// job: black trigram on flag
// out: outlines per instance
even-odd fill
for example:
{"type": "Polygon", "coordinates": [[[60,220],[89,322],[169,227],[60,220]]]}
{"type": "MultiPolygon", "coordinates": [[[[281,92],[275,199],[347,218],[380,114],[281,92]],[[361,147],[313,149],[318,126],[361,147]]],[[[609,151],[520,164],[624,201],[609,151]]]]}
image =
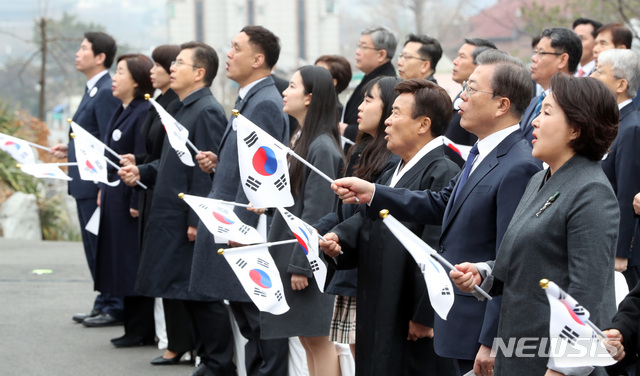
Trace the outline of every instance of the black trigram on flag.
{"type": "Polygon", "coordinates": [[[208,205],[207,205],[203,203],[199,203],[198,207],[205,210],[209,210],[209,209],[208,205]]]}
{"type": "Polygon", "coordinates": [[[241,233],[246,234],[250,231],[250,227],[245,225],[242,225],[239,230],[241,233]]]}
{"type": "Polygon", "coordinates": [[[222,234],[227,233],[230,231],[229,229],[221,226],[218,226],[217,231],[217,232],[222,234]]]}
{"type": "Polygon", "coordinates": [[[284,214],[289,220],[294,221],[295,219],[295,218],[290,212],[286,211],[285,210],[284,214]]]}
{"type": "Polygon", "coordinates": [[[250,135],[247,136],[244,140],[248,147],[252,147],[258,140],[258,137],[255,131],[252,131],[250,135]]]}
{"type": "Polygon", "coordinates": [[[256,262],[257,262],[257,264],[263,267],[268,268],[269,268],[269,262],[266,261],[260,258],[258,258],[256,262]]]}
{"type": "Polygon", "coordinates": [[[310,262],[310,266],[313,272],[315,272],[319,270],[320,268],[317,260],[311,260],[310,262]]]}
{"type": "Polygon", "coordinates": [[[446,286],[442,289],[441,294],[442,295],[451,295],[451,292],[448,286],[446,286]]]}
{"type": "Polygon", "coordinates": [[[287,185],[287,180],[285,176],[285,174],[283,174],[280,178],[275,181],[274,184],[279,191],[280,191],[286,187],[287,185]]]}
{"type": "Polygon", "coordinates": [[[426,269],[426,265],[421,263],[419,263],[417,264],[422,274],[423,272],[423,275],[426,269]]]}
{"type": "Polygon", "coordinates": [[[283,296],[280,290],[277,290],[275,294],[274,294],[277,300],[280,301],[283,297],[283,296]]]}
{"type": "Polygon", "coordinates": [[[181,158],[185,153],[184,151],[176,149],[174,149],[176,152],[179,158],[181,158]]]}
{"type": "Polygon", "coordinates": [[[254,191],[257,191],[259,187],[260,187],[262,183],[256,179],[250,176],[249,176],[246,181],[245,184],[246,186],[254,191]]]}
{"type": "Polygon", "coordinates": [[[236,262],[236,266],[237,264],[240,268],[244,268],[248,263],[242,259],[238,259],[236,262]]]}
{"type": "Polygon", "coordinates": [[[268,296],[267,295],[265,292],[260,289],[256,287],[255,289],[254,287],[254,295],[264,297],[268,296]]]}
{"type": "Polygon", "coordinates": [[[568,326],[564,326],[564,327],[559,336],[559,337],[567,340],[571,345],[575,345],[576,341],[576,338],[580,335],[574,331],[569,327],[568,326]]]}
{"type": "Polygon", "coordinates": [[[573,310],[576,314],[576,315],[580,316],[584,316],[586,314],[586,310],[583,306],[579,305],[576,305],[573,309],[573,310]]]}

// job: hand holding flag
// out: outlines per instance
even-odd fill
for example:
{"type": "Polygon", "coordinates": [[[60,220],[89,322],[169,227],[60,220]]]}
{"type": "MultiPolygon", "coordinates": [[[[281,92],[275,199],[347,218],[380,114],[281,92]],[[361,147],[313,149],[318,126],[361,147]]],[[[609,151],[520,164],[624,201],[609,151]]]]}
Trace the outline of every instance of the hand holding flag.
{"type": "Polygon", "coordinates": [[[314,228],[306,223],[283,208],[277,207],[300,245],[308,260],[318,287],[321,292],[324,292],[324,288],[327,272],[327,267],[319,256],[318,248],[318,239],[320,236],[314,228]]]}
{"type": "Polygon", "coordinates": [[[238,205],[235,203],[227,203],[222,201],[180,193],[179,197],[183,199],[194,210],[208,230],[218,238],[222,238],[226,241],[232,241],[244,244],[264,243],[264,239],[255,228],[248,226],[241,221],[233,211],[233,205],[238,205]]]}

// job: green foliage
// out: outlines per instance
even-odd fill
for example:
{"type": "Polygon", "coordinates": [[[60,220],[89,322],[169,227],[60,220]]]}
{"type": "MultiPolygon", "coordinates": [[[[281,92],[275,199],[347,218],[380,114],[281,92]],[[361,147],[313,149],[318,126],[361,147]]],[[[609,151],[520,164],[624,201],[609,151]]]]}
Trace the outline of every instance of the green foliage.
{"type": "MultiPolygon", "coordinates": [[[[80,235],[71,223],[65,210],[63,198],[58,195],[53,197],[45,197],[45,185],[42,180],[37,179],[30,175],[24,173],[16,166],[17,162],[7,153],[0,151],[0,199],[4,200],[14,192],[18,191],[36,195],[43,236],[44,240],[80,240],[80,235]]],[[[32,141],[36,141],[28,128],[31,122],[25,122],[12,112],[7,104],[0,102],[0,132],[32,141]]],[[[34,124],[36,128],[42,124],[34,124]]]]}

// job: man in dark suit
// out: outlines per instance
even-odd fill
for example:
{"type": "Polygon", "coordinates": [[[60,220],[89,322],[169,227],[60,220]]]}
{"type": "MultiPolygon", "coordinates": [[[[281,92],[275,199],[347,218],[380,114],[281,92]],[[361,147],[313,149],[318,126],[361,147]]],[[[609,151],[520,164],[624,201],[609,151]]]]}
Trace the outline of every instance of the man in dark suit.
{"type": "Polygon", "coordinates": [[[640,85],[640,58],[635,52],[625,49],[610,49],[600,53],[596,69],[591,76],[601,81],[609,88],[616,97],[620,112],[620,122],[617,135],[610,148],[609,152],[601,162],[602,167],[610,182],[617,196],[620,210],[620,223],[615,266],[615,270],[623,273],[631,290],[639,282],[640,272],[638,265],[639,261],[637,257],[633,258],[634,236],[637,220],[634,212],[633,203],[634,195],[640,191],[640,159],[637,151],[640,144],[640,115],[632,101],[636,94],[640,85]]]}
{"type": "MultiPolygon", "coordinates": [[[[84,74],[88,80],[85,89],[85,93],[81,102],[73,117],[74,121],[98,139],[102,139],[107,130],[109,120],[121,101],[112,95],[112,80],[108,72],[114,60],[117,48],[115,40],[110,36],[101,32],[87,32],[76,55],[76,69],[84,74]]],[[[93,278],[95,279],[95,263],[97,244],[97,236],[84,229],[97,207],[98,186],[94,182],[81,180],[77,167],[71,167],[68,174],[73,180],[69,182],[69,194],[75,197],[86,258],[93,278]]],[[[117,317],[122,317],[123,303],[123,298],[107,294],[100,294],[96,297],[92,310],[88,313],[80,313],[73,316],[74,321],[81,323],[86,319],[91,319],[95,321],[93,326],[104,326],[118,323],[117,317]]],[[[59,158],[68,157],[69,162],[76,162],[74,140],[70,136],[68,145],[59,144],[51,148],[52,153],[59,158]]]]}
{"type": "MultiPolygon", "coordinates": [[[[466,38],[464,43],[457,52],[457,56],[453,62],[452,80],[462,85],[463,82],[466,81],[477,66],[475,59],[478,53],[488,48],[496,49],[495,44],[488,40],[479,38],[466,38]]],[[[456,97],[453,102],[453,115],[445,136],[454,142],[458,144],[471,146],[477,141],[477,137],[464,129],[460,125],[459,105],[462,101],[460,97],[462,90],[456,97]]]]}
{"type": "Polygon", "coordinates": [[[582,42],[575,32],[566,28],[549,28],[542,31],[541,38],[533,52],[531,59],[532,63],[531,68],[531,79],[541,86],[544,91],[539,95],[532,99],[523,116],[520,123],[524,137],[530,142],[533,140],[533,129],[532,122],[539,115],[543,99],[549,94],[550,90],[551,77],[559,72],[570,75],[574,73],[582,56],[582,42]]]}
{"type": "MultiPolygon", "coordinates": [[[[245,361],[247,374],[251,376],[262,375],[287,375],[288,339],[260,340],[260,312],[245,291],[225,259],[211,250],[227,246],[227,244],[216,244],[212,234],[200,223],[195,247],[190,290],[220,300],[227,299],[243,336],[248,340],[245,350],[245,361]]],[[[282,112],[283,100],[275,85],[270,73],[279,58],[280,47],[279,40],[272,32],[260,26],[247,26],[232,40],[232,47],[227,55],[227,77],[239,84],[240,88],[235,107],[239,112],[285,145],[289,143],[288,117],[282,112]]],[[[215,152],[208,151],[197,157],[201,168],[207,172],[212,172],[213,162],[217,164],[209,198],[241,203],[248,203],[240,176],[238,163],[237,134],[233,126],[235,116],[231,115],[219,147],[215,152]]],[[[242,208],[236,207],[235,214],[247,225],[256,227],[259,216],[242,208]]]]}
{"type": "Polygon", "coordinates": [[[578,18],[573,22],[572,27],[573,31],[578,35],[582,42],[582,56],[574,76],[579,77],[588,77],[593,71],[595,69],[596,61],[594,54],[595,40],[597,31],[602,25],[600,22],[585,18],[578,18]]]}
{"type": "MultiPolygon", "coordinates": [[[[341,256],[337,250],[328,255],[336,258],[338,268],[347,269],[357,263],[358,275],[356,350],[356,373],[363,375],[410,375],[426,373],[437,375],[455,375],[453,360],[438,357],[433,350],[433,329],[434,311],[430,304],[423,275],[414,260],[401,244],[383,224],[380,217],[372,219],[365,217],[366,205],[361,204],[356,213],[326,234],[325,239],[338,242],[345,253],[341,256]]],[[[400,93],[393,105],[395,115],[386,119],[387,147],[402,159],[397,167],[383,174],[379,182],[388,186],[413,190],[442,190],[461,169],[446,157],[441,138],[449,122],[452,109],[450,98],[444,89],[424,79],[412,79],[396,84],[396,92],[400,93]]],[[[404,222],[411,230],[434,248],[438,248],[441,229],[439,225],[427,225],[404,222]]]]}
{"type": "Polygon", "coordinates": [[[424,35],[409,34],[405,43],[402,51],[398,59],[398,74],[403,79],[416,79],[423,78],[437,84],[437,82],[433,75],[435,74],[437,65],[442,55],[442,49],[437,39],[424,35]]]}
{"type": "MultiPolygon", "coordinates": [[[[355,141],[358,133],[358,108],[364,99],[362,89],[366,84],[374,78],[380,76],[396,76],[396,71],[391,62],[395,54],[397,44],[397,40],[394,34],[386,28],[382,27],[372,27],[362,31],[357,50],[356,51],[356,67],[362,71],[365,75],[362,80],[354,90],[344,108],[340,125],[340,129],[343,136],[352,141],[355,141]]],[[[345,155],[348,150],[351,145],[345,145],[345,155]]]]}
{"type": "MultiPolygon", "coordinates": [[[[124,167],[119,173],[127,185],[134,185],[136,178],[146,184],[155,184],[150,213],[144,238],[136,289],[138,293],[148,296],[161,297],[167,300],[182,302],[190,318],[191,329],[197,354],[202,359],[200,364],[191,375],[236,375],[233,359],[232,333],[227,310],[222,302],[189,290],[194,242],[199,231],[208,232],[205,228],[198,229],[199,219],[196,213],[177,196],[181,193],[204,197],[210,190],[210,177],[196,166],[188,166],[183,163],[169,142],[165,140],[160,159],[144,165],[124,167]]],[[[210,88],[218,69],[218,56],[213,48],[203,43],[191,42],[182,45],[181,50],[171,68],[171,89],[179,96],[180,104],[174,116],[189,132],[189,140],[200,150],[216,149],[220,144],[226,121],[223,108],[213,96],[210,88]]]]}
{"type": "MultiPolygon", "coordinates": [[[[388,209],[393,216],[401,220],[437,225],[442,224],[440,254],[455,265],[469,258],[479,261],[495,258],[500,243],[517,205],[531,176],[540,169],[531,153],[531,145],[523,138],[518,122],[531,96],[531,81],[526,68],[520,61],[501,51],[487,50],[478,56],[478,66],[470,76],[461,96],[463,101],[460,105],[462,127],[476,135],[479,141],[472,150],[463,170],[441,192],[425,191],[416,192],[376,185],[353,178],[338,179],[333,187],[345,203],[361,202],[370,204],[370,215],[376,215],[379,210],[388,209]]],[[[456,299],[446,321],[435,317],[434,330],[434,344],[437,355],[456,359],[461,375],[473,369],[476,374],[492,374],[494,358],[490,358],[490,350],[497,332],[500,306],[500,298],[485,303],[456,289],[456,299]]]]}

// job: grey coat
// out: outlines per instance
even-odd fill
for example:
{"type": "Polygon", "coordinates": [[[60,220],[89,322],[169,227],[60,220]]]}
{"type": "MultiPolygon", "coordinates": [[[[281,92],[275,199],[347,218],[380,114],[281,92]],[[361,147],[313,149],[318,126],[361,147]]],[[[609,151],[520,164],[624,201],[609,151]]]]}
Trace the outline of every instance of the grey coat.
{"type": "MultiPolygon", "coordinates": [[[[231,301],[250,302],[249,298],[236,276],[223,256],[216,254],[217,249],[228,246],[224,244],[216,244],[212,235],[206,227],[200,221],[195,244],[190,287],[191,291],[217,299],[227,299],[231,301]]],[[[243,100],[235,106],[241,114],[253,122],[265,131],[284,144],[288,145],[288,119],[282,110],[283,101],[275,86],[272,78],[269,76],[251,88],[243,100]]],[[[247,204],[248,200],[242,187],[238,164],[237,133],[232,127],[234,115],[231,115],[218,149],[213,151],[217,154],[219,159],[212,185],[208,197],[216,199],[247,204]]],[[[236,207],[234,212],[245,224],[255,227],[259,219],[258,215],[248,211],[244,208],[236,207]]]]}
{"type": "MultiPolygon", "coordinates": [[[[261,339],[284,338],[295,336],[328,336],[333,309],[334,296],[320,293],[307,259],[300,244],[271,247],[269,250],[277,266],[284,286],[285,297],[291,310],[280,316],[261,312],[261,339]],[[291,274],[301,274],[309,278],[309,285],[303,290],[295,291],[291,289],[291,274]]],[[[330,187],[330,183],[306,167],[299,196],[294,194],[295,204],[287,210],[309,224],[315,223],[318,219],[337,209],[337,198],[330,187]]],[[[339,147],[329,134],[321,134],[311,144],[305,159],[334,180],[339,175],[344,163],[339,147]]],[[[295,238],[282,216],[276,212],[268,237],[269,242],[295,238]]]]}
{"type": "MultiPolygon", "coordinates": [[[[508,227],[498,252],[493,272],[496,279],[504,282],[503,299],[497,336],[506,342],[512,337],[549,337],[549,307],[545,292],[539,286],[539,281],[544,278],[551,280],[573,297],[591,313],[591,321],[601,328],[607,328],[616,310],[614,299],[614,264],[619,218],[619,212],[616,197],[598,162],[576,155],[555,172],[543,186],[547,171],[541,171],[532,177],[508,227]],[[536,215],[555,192],[559,192],[557,199],[536,217],[536,215]]],[[[548,358],[504,357],[501,351],[497,353],[495,375],[542,375],[546,372],[548,358]]],[[[604,369],[597,369],[593,374],[604,374],[604,369]]],[[[529,351],[538,354],[537,349],[529,351]]]]}

